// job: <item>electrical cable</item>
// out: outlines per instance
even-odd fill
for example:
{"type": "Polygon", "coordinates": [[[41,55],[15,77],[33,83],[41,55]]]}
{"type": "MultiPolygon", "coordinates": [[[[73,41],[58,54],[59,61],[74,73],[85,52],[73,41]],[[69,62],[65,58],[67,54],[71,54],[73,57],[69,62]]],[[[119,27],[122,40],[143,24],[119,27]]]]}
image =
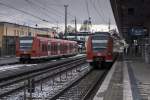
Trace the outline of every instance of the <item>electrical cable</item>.
{"type": "Polygon", "coordinates": [[[86,6],[88,17],[89,18],[90,18],[90,14],[89,9],[88,2],[89,1],[85,0],[86,6]]]}
{"type": "Polygon", "coordinates": [[[20,9],[18,9],[10,5],[0,2],[0,5],[13,9],[22,13],[33,17],[40,20],[41,21],[45,22],[50,23],[50,21],[43,19],[42,18],[37,16],[33,14],[20,9]]]}
{"type": "Polygon", "coordinates": [[[95,3],[90,0],[91,3],[93,7],[102,20],[105,24],[106,23],[108,22],[103,18],[105,18],[103,14],[102,16],[101,12],[100,14],[95,4],[93,4],[95,3]]]}
{"type": "MultiPolygon", "coordinates": [[[[30,5],[32,5],[30,6],[35,8],[33,9],[37,9],[37,7],[41,8],[37,10],[43,9],[41,10],[47,10],[45,11],[50,12],[48,10],[36,4],[31,1],[27,0],[24,0],[30,5]]],[[[42,11],[40,12],[54,20],[56,23],[57,21],[57,20],[48,14],[42,11]]]]}

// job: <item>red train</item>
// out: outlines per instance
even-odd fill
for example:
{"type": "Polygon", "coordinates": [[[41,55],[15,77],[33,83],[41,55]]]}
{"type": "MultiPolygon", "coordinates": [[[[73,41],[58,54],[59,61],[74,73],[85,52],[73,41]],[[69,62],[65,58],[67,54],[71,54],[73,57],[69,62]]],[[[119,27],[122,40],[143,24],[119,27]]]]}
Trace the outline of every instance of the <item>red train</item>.
{"type": "Polygon", "coordinates": [[[97,34],[89,36],[87,41],[86,44],[87,52],[86,50],[87,56],[87,62],[89,62],[91,66],[93,66],[97,68],[100,68],[105,66],[107,65],[111,66],[109,65],[112,64],[114,58],[113,51],[113,40],[111,36],[107,33],[107,34],[105,33],[103,34],[97,34]]]}
{"type": "Polygon", "coordinates": [[[77,53],[78,48],[77,47],[77,42],[73,41],[57,39],[53,39],[46,37],[37,36],[35,37],[19,37],[16,42],[16,57],[20,59],[20,61],[24,62],[25,61],[29,61],[33,59],[51,58],[53,58],[65,56],[69,56],[76,55],[77,53]]]}

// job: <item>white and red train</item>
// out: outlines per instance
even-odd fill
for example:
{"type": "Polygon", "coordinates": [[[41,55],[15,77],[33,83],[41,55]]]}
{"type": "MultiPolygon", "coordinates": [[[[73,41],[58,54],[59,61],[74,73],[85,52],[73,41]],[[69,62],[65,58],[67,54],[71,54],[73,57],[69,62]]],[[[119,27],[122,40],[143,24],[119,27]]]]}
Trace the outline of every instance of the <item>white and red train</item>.
{"type": "Polygon", "coordinates": [[[77,44],[77,42],[73,41],[57,39],[54,39],[46,37],[37,36],[35,37],[19,37],[16,42],[16,57],[20,59],[20,61],[29,61],[35,59],[52,58],[68,56],[76,55],[78,51],[77,44]]]}
{"type": "Polygon", "coordinates": [[[87,62],[89,62],[91,66],[93,66],[97,68],[101,67],[105,67],[107,65],[108,65],[107,67],[111,65],[109,64],[112,64],[114,59],[115,59],[116,55],[116,53],[114,53],[113,48],[114,50],[113,45],[113,39],[107,32],[107,34],[105,33],[103,34],[97,34],[89,36],[86,43],[86,46],[87,50],[86,48],[87,58],[87,62]]]}

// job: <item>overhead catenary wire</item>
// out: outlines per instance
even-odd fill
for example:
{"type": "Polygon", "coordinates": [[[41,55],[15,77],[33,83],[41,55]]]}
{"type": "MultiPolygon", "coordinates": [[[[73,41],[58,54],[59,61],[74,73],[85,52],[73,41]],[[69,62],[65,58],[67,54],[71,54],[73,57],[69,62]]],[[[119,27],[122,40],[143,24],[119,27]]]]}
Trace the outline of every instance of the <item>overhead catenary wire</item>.
{"type": "Polygon", "coordinates": [[[22,13],[33,17],[41,21],[49,23],[52,21],[47,20],[33,14],[20,9],[14,7],[8,4],[7,4],[0,2],[0,5],[13,9],[22,13]]]}
{"type": "MultiPolygon", "coordinates": [[[[61,11],[50,6],[47,6],[48,3],[45,4],[44,3],[37,0],[32,0],[32,1],[31,0],[26,0],[26,1],[29,1],[32,2],[32,4],[34,4],[36,7],[42,8],[44,10],[49,13],[50,15],[51,13],[61,18],[64,19],[64,11],[61,11]],[[35,1],[34,3],[33,1],[35,1]],[[36,2],[36,3],[35,3],[36,2]],[[50,11],[51,10],[51,11],[50,11]]],[[[75,15],[73,15],[70,12],[68,12],[68,16],[73,17],[74,18],[75,15]]],[[[61,5],[56,7],[64,7],[64,5],[61,5]]],[[[79,18],[76,19],[81,20],[79,18]]],[[[63,9],[60,9],[63,10],[63,9]]],[[[58,20],[56,21],[57,22],[58,20]]]]}
{"type": "Polygon", "coordinates": [[[105,2],[106,3],[102,3],[102,1],[108,1],[106,0],[93,0],[96,2],[94,4],[96,5],[94,6],[98,5],[97,8],[98,7],[103,16],[105,16],[105,19],[109,19],[107,15],[106,17],[107,14],[105,14],[109,12],[104,12],[104,7],[106,6],[103,6],[107,3],[105,2]],[[103,4],[103,5],[102,6],[102,4],[103,4]]]}
{"type": "MultiPolygon", "coordinates": [[[[90,0],[91,3],[93,7],[102,20],[104,23],[109,23],[105,20],[105,16],[101,13],[99,11],[96,6],[92,0],[90,0]]],[[[100,10],[101,10],[101,9],[100,8],[100,10]]]]}
{"type": "MultiPolygon", "coordinates": [[[[35,9],[38,9],[38,7],[40,11],[40,9],[45,10],[47,11],[45,12],[49,12],[47,13],[46,13],[42,11],[40,12],[42,13],[48,17],[49,17],[56,22],[57,22],[57,19],[54,18],[48,14],[48,13],[52,13],[50,12],[46,9],[42,7],[39,5],[38,5],[31,1],[27,0],[25,0],[29,5],[35,9]]],[[[52,15],[53,14],[51,14],[51,15],[52,15]]]]}
{"type": "Polygon", "coordinates": [[[37,7],[41,8],[46,11],[50,13],[56,14],[54,15],[61,17],[65,17],[61,15],[64,13],[58,11],[58,10],[55,9],[51,7],[44,4],[44,3],[37,1],[39,0],[34,0],[36,3],[33,2],[33,0],[32,1],[30,0],[26,0],[32,2],[32,4],[33,4],[37,7]],[[48,8],[50,9],[47,9],[48,8]],[[50,10],[51,10],[51,11],[50,12],[50,10]],[[59,14],[59,15],[58,16],[58,14],[59,14]]]}
{"type": "MultiPolygon", "coordinates": [[[[103,0],[103,2],[104,3],[101,3],[102,0],[97,0],[97,3],[95,3],[100,5],[98,6],[100,9],[102,13],[103,16],[104,14],[105,18],[106,20],[107,18],[107,23],[110,24],[111,23],[110,20],[111,22],[110,17],[110,12],[107,12],[107,14],[105,14],[103,8],[104,8],[101,4],[109,4],[110,3],[109,0],[103,0]],[[108,16],[107,17],[107,15],[108,15],[108,16]]],[[[108,6],[109,7],[112,5],[108,6]]],[[[112,8],[107,8],[110,9],[112,8]]],[[[108,11],[109,11],[109,10],[108,9],[108,11]]]]}
{"type": "MultiPolygon", "coordinates": [[[[63,9],[64,5],[60,4],[61,5],[56,7],[62,7],[62,9],[61,10],[63,11],[61,11],[52,7],[50,6],[45,5],[44,3],[37,0],[33,0],[35,1],[39,4],[44,7],[46,6],[46,8],[48,8],[54,11],[54,12],[59,14],[62,15],[63,19],[64,18],[63,14],[64,16],[64,10],[63,9]]],[[[68,17],[69,16],[73,18],[75,17],[73,16],[77,16],[71,13],[71,11],[70,13],[68,8],[68,17]]],[[[81,21],[81,19],[77,17],[78,18],[76,19],[81,21]]],[[[54,4],[54,6],[55,6],[55,5],[54,4]]]]}
{"type": "Polygon", "coordinates": [[[85,0],[87,13],[88,14],[88,18],[90,18],[90,14],[89,9],[88,0],[85,0]]]}

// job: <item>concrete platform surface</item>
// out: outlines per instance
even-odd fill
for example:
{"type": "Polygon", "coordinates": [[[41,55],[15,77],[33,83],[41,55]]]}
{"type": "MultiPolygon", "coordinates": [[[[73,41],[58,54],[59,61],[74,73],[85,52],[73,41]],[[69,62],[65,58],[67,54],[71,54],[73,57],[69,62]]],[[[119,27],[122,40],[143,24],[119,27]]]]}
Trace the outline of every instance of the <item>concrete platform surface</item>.
{"type": "Polygon", "coordinates": [[[15,63],[19,61],[15,56],[10,56],[6,57],[0,57],[0,65],[11,64],[11,63],[15,63]]]}
{"type": "Polygon", "coordinates": [[[93,100],[150,100],[150,64],[145,63],[141,58],[143,57],[124,57],[123,60],[117,60],[112,67],[109,72],[102,84],[100,88],[97,92],[93,100]]]}

